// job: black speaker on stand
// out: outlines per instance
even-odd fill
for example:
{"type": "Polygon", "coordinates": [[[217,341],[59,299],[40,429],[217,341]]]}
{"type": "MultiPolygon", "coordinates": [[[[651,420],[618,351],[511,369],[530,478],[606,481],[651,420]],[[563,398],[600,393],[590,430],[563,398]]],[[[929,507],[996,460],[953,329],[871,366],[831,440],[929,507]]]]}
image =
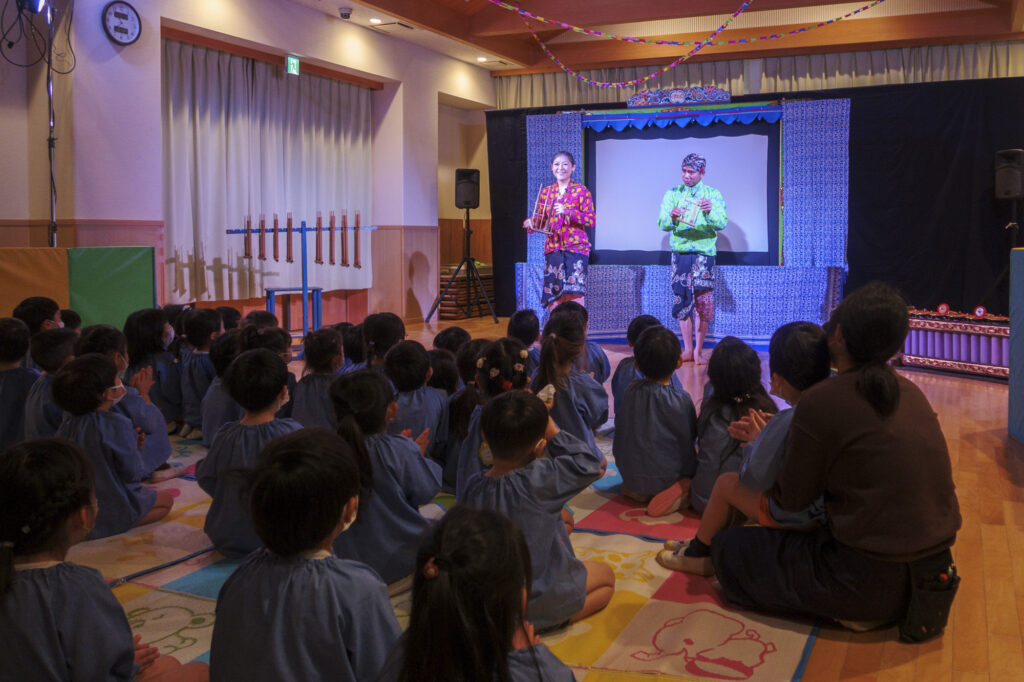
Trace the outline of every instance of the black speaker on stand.
{"type": "MultiPolygon", "coordinates": [[[[1011,237],[1011,250],[1017,247],[1017,241],[1019,226],[1017,221],[1021,201],[1024,197],[1024,149],[1010,149],[996,152],[995,159],[995,194],[997,198],[1009,201],[1011,219],[1004,229],[1009,230],[1011,237]]],[[[982,298],[979,307],[983,307],[985,303],[1007,276],[1009,272],[1009,258],[1006,265],[982,298]]]]}
{"type": "Polygon", "coordinates": [[[473,305],[480,305],[479,299],[482,295],[495,323],[499,322],[497,316],[486,292],[471,253],[471,235],[469,211],[479,207],[479,188],[480,174],[478,169],[460,169],[455,170],[455,204],[457,208],[465,209],[464,236],[464,256],[425,318],[425,322],[429,322],[454,283],[463,267],[466,268],[467,287],[466,292],[466,304],[463,308],[468,318],[472,316],[473,305]]]}

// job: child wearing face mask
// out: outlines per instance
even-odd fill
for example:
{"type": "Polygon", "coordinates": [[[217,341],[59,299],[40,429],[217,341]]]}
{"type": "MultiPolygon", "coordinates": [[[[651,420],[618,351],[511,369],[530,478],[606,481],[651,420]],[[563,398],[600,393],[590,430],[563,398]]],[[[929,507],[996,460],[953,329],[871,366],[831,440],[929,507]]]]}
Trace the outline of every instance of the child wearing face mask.
{"type": "Polygon", "coordinates": [[[149,391],[150,400],[161,412],[169,435],[178,430],[178,422],[182,415],[182,392],[180,367],[170,349],[175,339],[175,333],[165,311],[159,308],[136,310],[125,320],[124,331],[130,365],[123,379],[131,383],[135,375],[149,368],[152,373],[153,384],[149,391]]]}
{"type": "MultiPolygon", "coordinates": [[[[125,396],[114,406],[113,410],[129,419],[140,438],[139,452],[146,477],[151,483],[173,478],[183,473],[183,467],[170,465],[167,461],[171,455],[171,445],[162,413],[151,401],[150,394],[153,384],[152,371],[145,369],[134,374],[126,384],[125,396]]],[[[82,330],[81,336],[75,345],[75,354],[100,353],[114,360],[119,376],[123,377],[130,365],[125,335],[112,325],[91,325],[82,330]]]]}
{"type": "Polygon", "coordinates": [[[273,438],[302,429],[302,424],[289,418],[276,418],[275,414],[289,399],[287,384],[288,371],[284,360],[272,351],[262,348],[242,352],[232,361],[222,379],[230,395],[246,413],[241,420],[223,425],[214,437],[207,456],[195,467],[198,485],[213,498],[203,528],[219,551],[229,557],[241,557],[261,547],[262,543],[253,527],[240,495],[245,489],[244,473],[255,465],[258,453],[273,438]]]}
{"type": "Polygon", "coordinates": [[[55,435],[75,442],[82,447],[93,464],[99,512],[89,539],[101,538],[123,532],[135,526],[151,523],[165,517],[173,506],[173,498],[170,490],[155,490],[145,487],[141,482],[145,473],[139,451],[139,438],[130,420],[112,409],[127,394],[113,359],[98,353],[87,353],[72,360],[57,373],[52,384],[53,397],[58,406],[68,414],[55,435]]]}

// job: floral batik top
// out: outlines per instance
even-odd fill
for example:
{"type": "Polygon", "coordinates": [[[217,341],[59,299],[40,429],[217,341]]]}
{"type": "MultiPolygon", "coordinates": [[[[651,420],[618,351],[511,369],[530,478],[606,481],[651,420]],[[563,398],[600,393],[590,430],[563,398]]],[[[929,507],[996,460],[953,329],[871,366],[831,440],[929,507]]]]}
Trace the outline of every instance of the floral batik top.
{"type": "MultiPolygon", "coordinates": [[[[543,188],[536,206],[539,213],[544,206],[543,214],[552,233],[547,236],[544,249],[545,254],[561,251],[566,251],[583,255],[589,255],[591,247],[586,231],[595,227],[595,213],[593,200],[589,191],[586,187],[575,182],[569,182],[562,200],[567,210],[560,216],[554,215],[553,206],[558,200],[558,183],[543,188]]],[[[535,223],[540,216],[534,216],[535,223]]]]}

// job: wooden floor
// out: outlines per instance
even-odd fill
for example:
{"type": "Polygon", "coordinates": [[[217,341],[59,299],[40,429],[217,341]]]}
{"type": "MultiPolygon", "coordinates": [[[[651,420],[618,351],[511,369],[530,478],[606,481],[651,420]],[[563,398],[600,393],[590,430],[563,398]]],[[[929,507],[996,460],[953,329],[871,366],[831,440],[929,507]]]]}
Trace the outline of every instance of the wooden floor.
{"type": "MultiPolygon", "coordinates": [[[[823,627],[811,655],[803,679],[811,682],[841,680],[876,681],[918,680],[927,681],[961,680],[1003,682],[1024,681],[1024,501],[1024,447],[1007,435],[1008,386],[1004,383],[902,370],[900,371],[923,390],[939,417],[948,445],[964,523],[953,551],[962,582],[945,636],[918,646],[898,642],[895,629],[859,634],[837,627],[823,627]]],[[[508,318],[495,325],[488,317],[474,320],[409,325],[407,337],[421,341],[429,348],[436,331],[458,323],[475,337],[496,338],[504,335],[508,318]]],[[[697,399],[706,380],[705,368],[687,364],[679,372],[685,388],[697,399]]],[[[625,346],[605,347],[613,366],[629,351],[625,346]]],[[[762,360],[767,379],[767,359],[762,360]]]]}

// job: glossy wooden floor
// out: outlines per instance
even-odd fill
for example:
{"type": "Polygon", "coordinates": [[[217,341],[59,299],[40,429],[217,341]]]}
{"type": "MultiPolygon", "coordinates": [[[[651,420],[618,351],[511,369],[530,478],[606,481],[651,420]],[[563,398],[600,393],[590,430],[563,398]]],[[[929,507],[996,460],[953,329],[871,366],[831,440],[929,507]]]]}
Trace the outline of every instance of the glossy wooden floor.
{"type": "MultiPolygon", "coordinates": [[[[964,523],[953,551],[962,581],[948,629],[941,639],[916,646],[898,642],[895,629],[859,634],[837,627],[823,627],[813,650],[803,679],[811,682],[840,680],[877,681],[919,680],[926,681],[1024,681],[1024,495],[1024,446],[1007,436],[1007,384],[911,371],[901,372],[923,390],[939,416],[949,448],[964,523]]],[[[508,319],[504,318],[496,325],[488,318],[451,323],[409,324],[408,336],[429,346],[435,333],[443,328],[458,323],[475,337],[496,338],[504,335],[508,319]]],[[[678,372],[685,388],[698,398],[706,381],[705,368],[687,364],[678,372]]],[[[629,351],[625,346],[605,347],[613,366],[629,351]]],[[[762,360],[767,380],[767,359],[762,360]]]]}

